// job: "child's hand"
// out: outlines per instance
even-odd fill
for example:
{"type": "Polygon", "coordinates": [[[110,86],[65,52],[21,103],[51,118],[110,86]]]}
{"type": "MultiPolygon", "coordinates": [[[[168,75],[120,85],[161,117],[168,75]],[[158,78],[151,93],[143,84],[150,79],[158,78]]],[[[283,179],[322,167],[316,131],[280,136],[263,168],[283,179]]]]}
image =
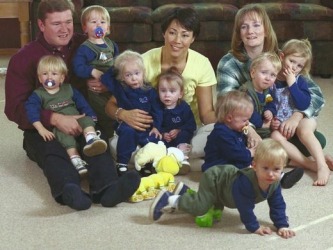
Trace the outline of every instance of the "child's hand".
{"type": "Polygon", "coordinates": [[[289,87],[295,83],[296,79],[295,75],[292,70],[291,68],[286,68],[285,70],[284,68],[283,75],[285,76],[286,80],[287,83],[289,87]]]}
{"type": "Polygon", "coordinates": [[[53,133],[46,129],[42,128],[43,129],[39,129],[38,132],[42,137],[43,137],[44,141],[50,141],[54,139],[55,137],[55,135],[53,133]]]}
{"type": "Polygon", "coordinates": [[[103,72],[99,70],[95,69],[93,69],[91,73],[92,77],[98,80],[100,79],[103,74],[103,72]]]}
{"type": "Polygon", "coordinates": [[[176,138],[178,135],[180,131],[180,129],[174,129],[170,131],[169,134],[172,140],[176,138]]]}
{"type": "Polygon", "coordinates": [[[152,129],[149,134],[149,136],[154,135],[155,135],[155,138],[159,138],[161,141],[162,137],[162,135],[155,127],[153,128],[152,129]]]}
{"type": "Polygon", "coordinates": [[[271,129],[274,130],[278,130],[281,124],[280,119],[279,121],[276,117],[272,119],[271,124],[271,129]]]}
{"type": "Polygon", "coordinates": [[[247,137],[247,147],[250,148],[256,148],[259,143],[262,139],[255,130],[252,126],[248,126],[248,134],[246,135],[247,137]]]}
{"type": "Polygon", "coordinates": [[[273,118],[273,114],[270,110],[266,110],[263,114],[264,119],[266,122],[270,122],[273,118]]]}
{"type": "Polygon", "coordinates": [[[251,157],[255,157],[254,156],[256,149],[256,147],[251,147],[253,148],[248,148],[249,152],[250,150],[251,156],[251,157]]]}
{"type": "Polygon", "coordinates": [[[172,139],[171,138],[170,134],[168,133],[164,133],[163,135],[163,139],[167,142],[169,143],[172,139]]]}
{"type": "Polygon", "coordinates": [[[267,234],[270,235],[272,234],[272,231],[269,227],[261,226],[253,233],[255,233],[259,235],[263,236],[267,234]]]}
{"type": "Polygon", "coordinates": [[[281,237],[286,239],[291,238],[297,234],[292,230],[288,228],[281,228],[277,230],[279,231],[277,232],[280,237],[281,235],[281,237]]]}

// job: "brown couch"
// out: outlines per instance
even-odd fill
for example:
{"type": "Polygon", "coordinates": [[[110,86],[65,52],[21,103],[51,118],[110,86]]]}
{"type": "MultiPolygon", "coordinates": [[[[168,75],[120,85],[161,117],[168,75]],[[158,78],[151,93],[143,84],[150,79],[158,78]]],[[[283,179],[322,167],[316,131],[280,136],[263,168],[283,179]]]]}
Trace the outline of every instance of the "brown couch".
{"type": "MultiPolygon", "coordinates": [[[[172,0],[174,1],[160,0],[74,0],[79,15],[81,9],[92,4],[98,4],[106,7],[109,11],[111,18],[111,39],[117,42],[121,50],[129,48],[140,52],[144,52],[152,48],[163,45],[163,38],[161,33],[160,24],[167,11],[177,6],[190,6],[197,10],[201,20],[201,31],[192,48],[200,52],[208,57],[215,69],[219,60],[230,49],[230,45],[234,19],[236,13],[239,8],[248,3],[260,2],[266,9],[271,19],[280,44],[292,38],[308,38],[311,42],[313,47],[314,61],[312,69],[312,75],[320,75],[324,77],[330,77],[333,73],[333,0],[296,0],[288,1],[284,0],[278,1],[269,0],[263,1],[241,0],[172,0]]],[[[81,31],[78,16],[75,21],[75,26],[77,31],[81,31]]],[[[36,13],[36,7],[39,1],[33,1],[33,13],[36,13]]],[[[33,28],[34,36],[36,33],[36,25],[33,28]]]]}

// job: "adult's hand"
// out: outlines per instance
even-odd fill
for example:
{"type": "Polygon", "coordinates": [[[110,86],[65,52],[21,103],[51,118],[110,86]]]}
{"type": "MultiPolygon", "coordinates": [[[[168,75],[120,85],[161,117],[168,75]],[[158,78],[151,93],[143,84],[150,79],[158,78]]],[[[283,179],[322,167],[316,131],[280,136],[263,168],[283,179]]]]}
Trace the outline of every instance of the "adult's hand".
{"type": "Polygon", "coordinates": [[[117,116],[118,116],[118,120],[123,121],[131,127],[135,129],[140,131],[144,131],[149,128],[153,122],[153,118],[150,116],[148,112],[139,109],[127,110],[121,109],[120,111],[119,109],[117,116]]]}
{"type": "Polygon", "coordinates": [[[114,96],[112,96],[107,103],[105,109],[106,113],[113,119],[119,121],[123,121],[131,127],[135,129],[140,131],[144,131],[148,128],[150,128],[150,127],[153,122],[153,118],[149,114],[149,113],[139,109],[127,110],[118,108],[117,101],[114,96]]]}
{"type": "Polygon", "coordinates": [[[81,118],[85,116],[84,114],[80,115],[64,115],[56,113],[53,113],[51,117],[51,124],[57,128],[64,133],[69,135],[76,136],[80,135],[82,133],[82,129],[77,120],[77,119],[81,118]]]}
{"type": "Polygon", "coordinates": [[[91,78],[87,80],[87,88],[91,91],[97,93],[103,93],[108,91],[107,87],[101,83],[101,81],[99,79],[91,78]]]}
{"type": "Polygon", "coordinates": [[[292,116],[287,120],[281,123],[280,128],[280,132],[284,137],[288,139],[294,136],[295,133],[301,119],[303,119],[303,114],[299,112],[294,112],[292,116]]]}

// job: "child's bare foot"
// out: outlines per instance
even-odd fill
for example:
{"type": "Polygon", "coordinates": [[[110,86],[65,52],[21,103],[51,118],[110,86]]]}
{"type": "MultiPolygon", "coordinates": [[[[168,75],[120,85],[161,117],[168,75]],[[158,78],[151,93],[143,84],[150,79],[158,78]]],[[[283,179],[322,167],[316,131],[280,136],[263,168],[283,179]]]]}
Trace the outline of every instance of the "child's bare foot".
{"type": "Polygon", "coordinates": [[[330,170],[333,171],[333,157],[331,155],[327,154],[325,154],[325,160],[330,170]]]}
{"type": "Polygon", "coordinates": [[[312,184],[315,186],[325,186],[327,184],[330,174],[330,170],[327,165],[325,166],[319,167],[317,173],[317,180],[312,184]]]}

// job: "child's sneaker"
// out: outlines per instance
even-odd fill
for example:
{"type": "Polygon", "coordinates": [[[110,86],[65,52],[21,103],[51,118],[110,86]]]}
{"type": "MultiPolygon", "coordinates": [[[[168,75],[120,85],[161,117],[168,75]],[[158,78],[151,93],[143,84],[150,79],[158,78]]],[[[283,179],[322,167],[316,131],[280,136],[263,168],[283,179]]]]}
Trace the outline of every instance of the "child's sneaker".
{"type": "Polygon", "coordinates": [[[153,202],[150,208],[149,215],[150,218],[155,221],[160,219],[164,212],[172,213],[172,211],[173,213],[176,209],[177,208],[170,205],[168,199],[173,194],[169,192],[164,190],[161,190],[156,197],[153,202]]]}
{"type": "Polygon", "coordinates": [[[128,165],[126,164],[121,163],[117,163],[116,166],[118,176],[121,176],[128,172],[128,165]]]}
{"type": "Polygon", "coordinates": [[[214,222],[217,222],[221,220],[222,214],[222,210],[220,209],[215,209],[213,206],[207,213],[201,216],[196,216],[195,219],[195,223],[200,227],[212,227],[214,222]]]}
{"type": "Polygon", "coordinates": [[[107,143],[102,139],[100,139],[100,131],[96,131],[96,135],[93,138],[89,140],[83,149],[83,153],[88,156],[90,157],[98,155],[104,153],[107,149],[107,143]]]}
{"type": "Polygon", "coordinates": [[[87,173],[87,168],[85,166],[88,164],[85,161],[80,158],[76,158],[73,162],[72,160],[73,165],[80,175],[83,175],[87,173]]]}

